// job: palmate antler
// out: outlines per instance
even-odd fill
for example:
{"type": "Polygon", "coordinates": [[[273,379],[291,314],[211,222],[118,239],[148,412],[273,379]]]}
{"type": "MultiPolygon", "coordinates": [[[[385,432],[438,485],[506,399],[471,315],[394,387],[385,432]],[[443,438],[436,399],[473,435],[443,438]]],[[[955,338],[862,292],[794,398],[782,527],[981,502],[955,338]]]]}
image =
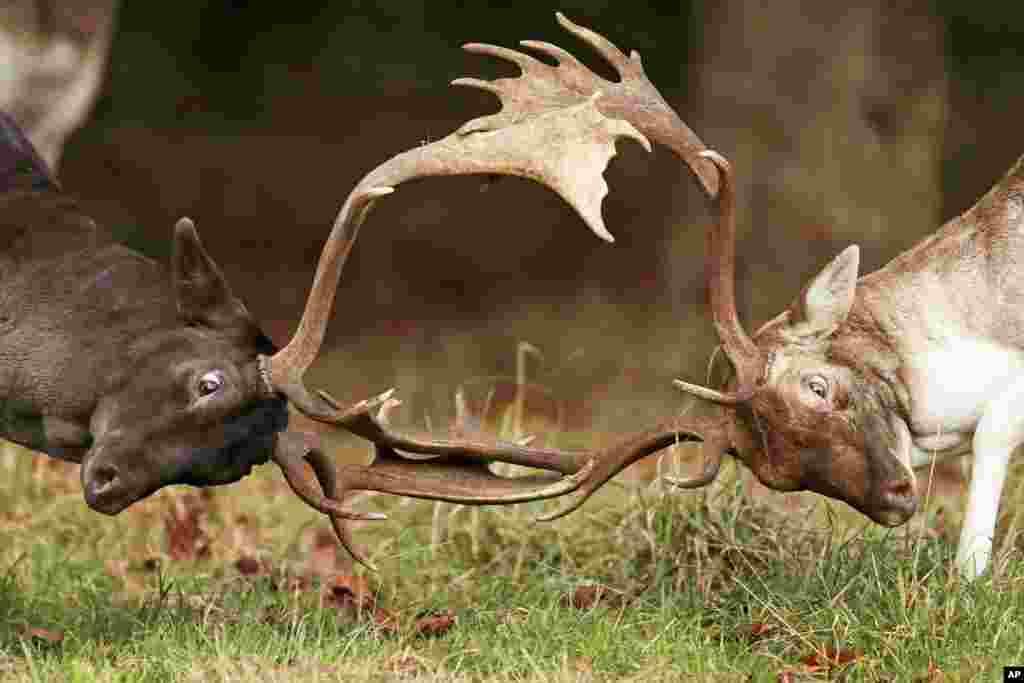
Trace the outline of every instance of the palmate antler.
{"type": "MultiPolygon", "coordinates": [[[[647,82],[636,54],[629,60],[606,41],[558,15],[560,23],[598,48],[624,75],[623,83],[614,83],[574,70],[580,64],[553,46],[536,42],[530,45],[562,61],[554,68],[524,55],[486,45],[468,44],[466,50],[509,58],[523,67],[524,76],[490,83],[474,79],[457,79],[456,84],[481,87],[499,94],[504,106],[498,114],[474,119],[439,141],[400,153],[366,175],[346,199],[323,250],[303,316],[292,340],[274,356],[259,356],[259,368],[269,394],[282,394],[303,414],[371,440],[377,451],[373,462],[365,466],[337,466],[306,436],[290,433],[280,434],[274,457],[295,493],[312,507],[330,516],[341,543],[362,563],[366,559],[352,544],[347,520],[380,519],[381,515],[350,511],[342,503],[351,491],[368,490],[467,504],[509,504],[564,495],[583,486],[573,508],[629,463],[678,441],[700,440],[705,422],[665,426],[644,433],[595,455],[468,439],[454,441],[420,440],[395,434],[380,423],[375,414],[389,399],[388,393],[345,410],[325,392],[309,393],[301,379],[321,348],[342,268],[365,218],[377,200],[393,192],[397,185],[420,177],[464,174],[515,175],[541,182],[562,196],[600,238],[612,240],[601,218],[601,203],[608,189],[602,175],[619,138],[632,138],[649,150],[647,139],[631,123],[616,117],[642,93],[654,93],[649,116],[638,119],[641,128],[664,138],[664,130],[686,129],[647,82]],[[493,460],[556,472],[563,476],[499,477],[487,468],[493,460]],[[320,490],[304,476],[307,463],[313,468],[320,490]]],[[[713,168],[699,156],[700,142],[691,134],[674,140],[674,150],[692,164],[705,187],[714,188],[717,181],[713,168]]]]}
{"type": "MultiPolygon", "coordinates": [[[[554,67],[523,53],[492,45],[470,44],[465,47],[471,52],[496,56],[518,65],[522,72],[521,76],[488,82],[475,79],[460,79],[457,83],[483,88],[499,96],[505,108],[496,115],[480,118],[464,127],[481,129],[513,122],[530,113],[558,106],[569,106],[600,93],[595,105],[605,115],[627,121],[646,137],[671,149],[692,170],[705,192],[715,200],[719,221],[708,233],[707,264],[713,321],[726,353],[736,370],[736,388],[728,393],[678,381],[677,386],[703,399],[729,408],[749,403],[763,371],[765,359],[745,331],[736,312],[734,288],[735,256],[735,202],[732,169],[726,158],[707,148],[666,102],[644,73],[640,55],[634,50],[628,57],[606,38],[557,14],[558,24],[591,46],[616,70],[620,80],[611,82],[595,74],[563,48],[540,41],[524,41],[520,44],[556,60],[554,67]]],[[[708,484],[718,475],[722,454],[734,449],[734,415],[725,413],[717,420],[688,419],[685,426],[675,425],[674,429],[700,435],[705,443],[705,466],[702,474],[692,480],[668,480],[684,489],[708,484]]],[[[642,449],[615,448],[597,455],[593,472],[580,483],[567,506],[547,518],[558,517],[578,507],[593,491],[641,456],[642,449]]]]}
{"type": "Polygon", "coordinates": [[[491,82],[474,79],[458,79],[455,83],[475,86],[498,94],[505,108],[497,114],[472,121],[462,128],[483,129],[516,121],[530,113],[558,106],[568,106],[600,93],[596,106],[604,115],[625,120],[648,138],[669,148],[689,166],[709,196],[715,198],[719,224],[708,235],[708,275],[714,324],[728,357],[737,370],[738,388],[732,393],[725,393],[691,384],[676,382],[684,390],[718,404],[731,405],[748,401],[764,366],[764,359],[741,325],[735,308],[735,199],[731,165],[721,154],[708,149],[667,103],[647,77],[639,54],[635,50],[627,57],[619,48],[597,33],[573,23],[559,12],[556,16],[560,25],[592,47],[613,66],[620,78],[618,82],[609,81],[595,74],[573,56],[558,46],[538,41],[521,41],[523,46],[536,50],[556,60],[558,66],[551,66],[523,53],[493,45],[471,44],[464,47],[471,52],[495,56],[515,63],[523,71],[521,76],[491,82]]]}

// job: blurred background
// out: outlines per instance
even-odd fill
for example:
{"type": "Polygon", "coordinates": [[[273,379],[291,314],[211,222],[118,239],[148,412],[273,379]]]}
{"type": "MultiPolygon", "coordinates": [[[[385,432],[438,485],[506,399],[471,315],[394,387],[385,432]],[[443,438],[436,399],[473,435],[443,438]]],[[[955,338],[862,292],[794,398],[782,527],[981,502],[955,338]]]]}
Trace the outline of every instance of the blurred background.
{"type": "MultiPolygon", "coordinates": [[[[285,343],[300,315],[321,247],[344,197],[363,174],[396,152],[444,136],[464,121],[497,109],[493,96],[447,85],[456,76],[513,76],[515,69],[458,49],[469,40],[512,46],[532,37],[565,46],[602,74],[610,70],[554,22],[554,9],[643,55],[648,75],[706,144],[732,159],[740,175],[739,298],[749,328],[778,313],[821,266],[848,243],[861,244],[863,272],[875,269],[972,204],[1024,153],[1024,2],[960,2],[624,2],[565,0],[557,4],[523,0],[502,8],[467,2],[286,2],[94,0],[7,0],[0,14],[8,51],[0,96],[47,140],[65,186],[123,240],[157,258],[167,258],[171,226],[182,214],[195,218],[205,244],[271,338],[285,343]],[[85,118],[65,142],[52,111],[85,118]],[[25,75],[49,96],[26,100],[25,75]]],[[[441,430],[455,418],[455,389],[465,383],[474,402],[511,396],[497,377],[533,382],[529,430],[587,443],[670,416],[683,405],[669,383],[674,376],[701,380],[715,340],[707,316],[702,254],[708,207],[689,172],[662,148],[649,155],[626,141],[606,174],[611,188],[603,213],[618,242],[611,246],[596,239],[556,195],[530,182],[506,178],[482,192],[476,178],[436,179],[410,185],[381,203],[363,230],[343,277],[325,354],[308,379],[351,401],[397,385],[404,400],[402,421],[441,430]]]]}

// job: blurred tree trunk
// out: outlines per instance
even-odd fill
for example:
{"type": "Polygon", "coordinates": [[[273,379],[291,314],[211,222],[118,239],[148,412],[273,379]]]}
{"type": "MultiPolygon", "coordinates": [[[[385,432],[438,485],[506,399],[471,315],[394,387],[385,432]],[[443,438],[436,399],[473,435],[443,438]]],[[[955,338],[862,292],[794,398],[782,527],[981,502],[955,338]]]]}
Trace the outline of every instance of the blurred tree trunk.
{"type": "Polygon", "coordinates": [[[118,0],[5,0],[0,5],[0,109],[8,112],[17,120],[52,169],[56,169],[64,143],[72,132],[83,123],[98,92],[111,39],[118,0]]]}
{"type": "MultiPolygon", "coordinates": [[[[740,2],[707,4],[695,25],[701,33],[695,63],[696,103],[693,124],[706,143],[734,161],[739,181],[741,292],[759,292],[746,306],[759,322],[777,313],[797,292],[805,280],[847,243],[860,243],[867,253],[863,271],[875,268],[940,225],[942,140],[948,89],[943,57],[943,25],[925,2],[839,4],[788,0],[766,4],[740,2]]],[[[694,245],[701,235],[680,234],[680,238],[694,245]]]]}
{"type": "MultiPolygon", "coordinates": [[[[737,263],[741,315],[751,330],[786,307],[805,282],[843,247],[854,242],[862,246],[862,273],[875,269],[941,225],[941,167],[948,84],[943,55],[944,25],[927,3],[915,0],[892,3],[874,0],[852,6],[806,0],[785,0],[771,3],[737,2],[703,4],[696,22],[693,113],[684,114],[707,145],[724,153],[733,163],[738,175],[739,227],[737,263]]],[[[683,220],[673,233],[674,286],[702,310],[706,310],[706,293],[695,255],[703,252],[703,225],[683,220]]],[[[959,463],[953,463],[945,474],[959,480],[959,463]]],[[[693,207],[679,207],[679,215],[696,215],[693,207]]]]}

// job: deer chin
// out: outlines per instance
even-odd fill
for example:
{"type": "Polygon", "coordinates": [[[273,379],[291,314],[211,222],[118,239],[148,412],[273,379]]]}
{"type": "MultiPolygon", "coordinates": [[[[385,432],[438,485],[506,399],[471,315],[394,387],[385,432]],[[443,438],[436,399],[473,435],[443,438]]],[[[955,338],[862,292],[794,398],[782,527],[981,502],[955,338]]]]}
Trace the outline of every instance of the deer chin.
{"type": "Polygon", "coordinates": [[[896,527],[906,523],[914,514],[917,509],[917,502],[916,498],[905,498],[903,503],[881,508],[874,508],[870,510],[859,510],[879,525],[890,527],[896,527]]]}

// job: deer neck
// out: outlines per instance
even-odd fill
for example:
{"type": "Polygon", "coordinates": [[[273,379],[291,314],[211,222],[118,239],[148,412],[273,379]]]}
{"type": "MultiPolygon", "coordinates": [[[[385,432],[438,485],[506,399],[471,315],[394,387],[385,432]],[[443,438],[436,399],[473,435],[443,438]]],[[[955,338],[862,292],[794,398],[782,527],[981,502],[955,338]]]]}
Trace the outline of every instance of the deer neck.
{"type": "Polygon", "coordinates": [[[1019,274],[1024,263],[1024,165],[1020,161],[1010,174],[968,212],[948,222],[936,233],[883,268],[860,280],[851,319],[870,319],[877,327],[879,340],[888,352],[879,354],[897,389],[900,407],[918,446],[937,451],[961,450],[974,431],[987,400],[1024,371],[1024,313],[1018,304],[1024,294],[1024,280],[1019,274]]]}

